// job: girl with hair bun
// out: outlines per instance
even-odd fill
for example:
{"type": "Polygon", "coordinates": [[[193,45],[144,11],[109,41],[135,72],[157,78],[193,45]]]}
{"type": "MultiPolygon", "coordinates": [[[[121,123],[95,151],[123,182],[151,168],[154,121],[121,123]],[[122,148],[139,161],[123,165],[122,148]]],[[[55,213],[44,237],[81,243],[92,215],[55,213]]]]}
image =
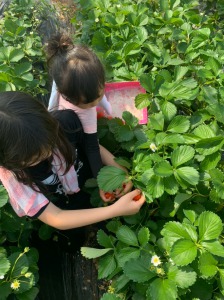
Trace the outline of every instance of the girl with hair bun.
{"type": "MultiPolygon", "coordinates": [[[[88,163],[83,150],[85,138],[81,122],[74,111],[68,109],[55,111],[52,116],[42,104],[25,93],[19,92],[1,92],[0,97],[0,180],[8,192],[10,203],[18,216],[28,216],[32,218],[36,218],[49,225],[60,230],[65,230],[84,226],[119,216],[136,214],[145,201],[143,194],[138,202],[132,199],[141,192],[137,190],[128,193],[109,206],[97,208],[90,208],[89,195],[79,189],[90,175],[88,163]]],[[[105,163],[110,163],[110,158],[105,163]]]]}
{"type": "MultiPolygon", "coordinates": [[[[102,167],[104,163],[105,157],[110,158],[111,164],[121,168],[114,160],[114,156],[106,149],[98,144],[97,131],[97,115],[96,106],[103,101],[104,104],[109,104],[106,99],[104,94],[105,80],[105,74],[103,66],[96,54],[88,47],[81,45],[75,45],[69,36],[62,33],[58,33],[49,40],[46,47],[47,60],[53,80],[52,92],[49,103],[48,110],[56,109],[60,110],[67,109],[71,109],[76,112],[82,124],[85,138],[85,150],[89,160],[93,176],[96,178],[99,171],[102,167]]],[[[117,191],[116,194],[118,197],[131,190],[132,184],[130,181],[125,184],[122,191],[117,191]]],[[[108,191],[104,192],[100,190],[100,196],[104,201],[108,201],[104,194],[108,191]]],[[[107,112],[110,107],[106,108],[107,112]]]]}

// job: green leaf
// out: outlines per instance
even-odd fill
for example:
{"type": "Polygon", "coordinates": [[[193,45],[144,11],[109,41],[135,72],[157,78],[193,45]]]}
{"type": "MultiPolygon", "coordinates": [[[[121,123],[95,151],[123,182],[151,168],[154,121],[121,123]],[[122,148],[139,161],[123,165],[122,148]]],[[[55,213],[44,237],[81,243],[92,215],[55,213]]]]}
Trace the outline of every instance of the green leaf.
{"type": "Polygon", "coordinates": [[[127,125],[133,128],[138,125],[138,120],[139,122],[138,117],[137,119],[134,115],[127,111],[124,111],[122,115],[122,117],[127,125]]]}
{"type": "Polygon", "coordinates": [[[101,249],[86,247],[81,247],[81,254],[85,257],[89,259],[91,259],[99,257],[104,255],[110,251],[114,249],[113,248],[101,249]]]}
{"type": "Polygon", "coordinates": [[[103,295],[100,299],[101,300],[121,300],[123,299],[118,296],[114,294],[108,293],[106,293],[104,294],[103,295]]]}
{"type": "Polygon", "coordinates": [[[156,130],[162,131],[164,126],[164,117],[161,111],[160,113],[159,113],[149,116],[149,118],[152,128],[156,130]]]}
{"type": "Polygon", "coordinates": [[[187,67],[181,66],[177,66],[176,68],[175,66],[174,79],[176,81],[177,81],[183,78],[186,73],[188,72],[189,68],[187,67]]]}
{"type": "Polygon", "coordinates": [[[220,152],[216,152],[210,155],[207,155],[203,161],[202,161],[200,166],[203,171],[208,171],[212,169],[215,169],[219,162],[220,162],[221,158],[221,154],[220,152]]]}
{"type": "Polygon", "coordinates": [[[199,239],[204,241],[218,238],[221,233],[223,228],[222,223],[222,221],[219,216],[214,213],[209,211],[204,211],[206,212],[201,213],[198,219],[199,231],[199,239]]]}
{"type": "Polygon", "coordinates": [[[164,178],[163,183],[164,181],[164,189],[168,194],[173,195],[177,193],[179,189],[179,185],[175,179],[175,178],[172,174],[172,176],[164,178]]]}
{"type": "Polygon", "coordinates": [[[174,202],[174,209],[170,214],[171,217],[174,217],[179,208],[181,204],[192,197],[192,195],[181,193],[177,193],[179,194],[175,197],[174,202]]]}
{"type": "Polygon", "coordinates": [[[172,152],[171,157],[172,164],[175,168],[187,162],[193,158],[195,153],[195,152],[193,148],[189,146],[184,145],[179,147],[178,147],[172,152]]]}
{"type": "Polygon", "coordinates": [[[199,125],[193,132],[194,134],[202,139],[206,138],[210,138],[215,137],[215,133],[213,131],[210,127],[210,126],[203,124],[199,125]]]}
{"type": "Polygon", "coordinates": [[[199,265],[198,263],[199,269],[202,275],[206,278],[215,276],[216,272],[217,274],[218,269],[217,267],[218,261],[214,259],[214,257],[209,253],[202,253],[202,254],[199,258],[199,265]]]}
{"type": "Polygon", "coordinates": [[[156,274],[150,271],[150,260],[143,257],[142,258],[134,259],[130,259],[124,266],[124,274],[129,278],[135,282],[146,282],[156,276],[156,274]]]}
{"type": "Polygon", "coordinates": [[[115,190],[120,187],[125,180],[127,175],[126,172],[119,168],[117,168],[113,166],[104,166],[99,172],[97,177],[97,181],[100,189],[101,189],[108,192],[111,191],[115,190]]]}
{"type": "Polygon", "coordinates": [[[119,267],[124,267],[125,263],[131,259],[135,258],[136,260],[140,255],[140,249],[138,249],[128,246],[130,247],[124,248],[123,248],[117,252],[116,257],[119,267]]]}
{"type": "Polygon", "coordinates": [[[151,283],[147,292],[147,299],[160,300],[168,300],[166,299],[172,300],[176,300],[177,298],[177,289],[176,285],[173,280],[158,278],[151,283]]]}
{"type": "Polygon", "coordinates": [[[138,246],[138,240],[136,235],[129,227],[124,225],[119,228],[116,234],[117,238],[122,242],[128,245],[137,246],[138,246]]]}
{"type": "Polygon", "coordinates": [[[167,129],[167,131],[177,133],[184,133],[189,129],[190,125],[190,121],[184,116],[183,116],[177,115],[179,116],[175,116],[170,123],[167,129]]]}
{"type": "Polygon", "coordinates": [[[117,129],[115,133],[115,137],[118,142],[131,141],[134,137],[134,133],[132,127],[131,129],[128,125],[125,125],[121,126],[117,129]]]}
{"type": "Polygon", "coordinates": [[[113,247],[113,244],[109,236],[101,229],[99,231],[98,229],[97,236],[97,241],[99,245],[105,247],[105,248],[109,248],[113,247]]]}
{"type": "Polygon", "coordinates": [[[172,246],[174,242],[180,239],[186,239],[191,240],[191,238],[190,236],[182,224],[177,222],[169,222],[165,224],[161,232],[169,246],[172,246]]]}
{"type": "Polygon", "coordinates": [[[138,235],[138,240],[141,246],[142,246],[146,245],[149,241],[150,235],[149,229],[147,227],[143,227],[139,230],[138,235]]]}
{"type": "Polygon", "coordinates": [[[201,244],[206,250],[212,254],[217,256],[224,257],[224,248],[220,243],[219,241],[206,241],[208,242],[203,241],[202,243],[201,241],[201,244]]]}
{"type": "MultiPolygon", "coordinates": [[[[5,275],[7,273],[10,268],[10,263],[8,259],[4,256],[0,255],[0,276],[5,275]]],[[[1,247],[0,249],[2,249],[1,247]]]]}
{"type": "Polygon", "coordinates": [[[21,49],[17,49],[13,48],[10,52],[9,58],[10,62],[17,62],[21,60],[24,56],[24,54],[22,50],[21,49]]]}
{"type": "Polygon", "coordinates": [[[14,69],[16,77],[17,76],[19,76],[30,71],[32,68],[32,64],[28,62],[23,62],[25,63],[16,64],[14,69]]]}
{"type": "Polygon", "coordinates": [[[141,48],[141,45],[135,42],[127,42],[123,48],[124,57],[131,55],[133,55],[140,52],[141,48]]]}
{"type": "Polygon", "coordinates": [[[23,268],[25,267],[29,267],[29,263],[26,255],[18,252],[15,252],[8,257],[8,258],[10,262],[11,266],[11,277],[16,277],[20,275],[23,268]]]}
{"type": "Polygon", "coordinates": [[[166,101],[161,105],[161,110],[163,113],[165,117],[165,119],[169,121],[173,119],[171,118],[174,118],[177,112],[177,108],[176,107],[173,103],[166,101]]]}
{"type": "Polygon", "coordinates": [[[130,280],[125,274],[123,274],[118,277],[116,277],[116,281],[114,282],[113,283],[113,287],[115,288],[116,292],[119,292],[122,288],[126,286],[130,280]]]}
{"type": "Polygon", "coordinates": [[[115,270],[117,265],[116,266],[116,261],[114,257],[112,255],[108,254],[106,256],[100,257],[99,261],[98,270],[98,279],[106,278],[111,275],[111,273],[115,270]]]}
{"type": "Polygon", "coordinates": [[[197,216],[195,211],[191,210],[183,210],[184,215],[185,215],[192,224],[194,224],[195,221],[197,216]]]}
{"type": "Polygon", "coordinates": [[[8,201],[8,194],[4,187],[1,185],[0,186],[0,208],[4,206],[8,201]]]}
{"type": "Polygon", "coordinates": [[[224,143],[224,140],[222,136],[216,136],[218,137],[208,138],[204,139],[200,141],[196,144],[196,148],[197,152],[206,156],[207,155],[211,155],[211,154],[216,152],[220,150],[222,147],[224,143]]]}
{"type": "Polygon", "coordinates": [[[179,239],[181,240],[176,241],[173,246],[170,253],[170,256],[175,263],[179,266],[185,266],[191,263],[196,258],[197,254],[197,247],[193,241],[184,239],[179,239]]]}
{"type": "Polygon", "coordinates": [[[169,162],[167,161],[163,161],[158,163],[154,165],[154,171],[157,176],[164,177],[168,177],[172,175],[173,173],[173,169],[169,162]]]}
{"type": "Polygon", "coordinates": [[[176,169],[176,172],[174,174],[175,177],[178,178],[176,175],[177,175],[186,182],[192,185],[197,185],[199,181],[199,174],[197,170],[195,168],[191,167],[183,167],[176,169]]]}
{"type": "Polygon", "coordinates": [[[153,198],[158,198],[163,195],[164,191],[164,187],[163,178],[159,177],[155,175],[153,175],[150,179],[147,185],[147,191],[151,194],[153,198]]]}
{"type": "Polygon", "coordinates": [[[155,87],[154,80],[152,78],[151,74],[147,74],[149,73],[145,74],[141,74],[140,79],[140,83],[141,85],[147,92],[152,93],[154,92],[155,87]]]}
{"type": "Polygon", "coordinates": [[[188,268],[178,268],[177,266],[171,265],[170,266],[168,270],[168,279],[174,281],[179,288],[185,289],[193,285],[196,281],[197,276],[196,272],[195,272],[188,268]]]}
{"type": "Polygon", "coordinates": [[[135,105],[137,109],[142,109],[150,105],[151,103],[150,99],[151,101],[151,99],[149,95],[150,94],[138,94],[135,98],[135,105]]]}

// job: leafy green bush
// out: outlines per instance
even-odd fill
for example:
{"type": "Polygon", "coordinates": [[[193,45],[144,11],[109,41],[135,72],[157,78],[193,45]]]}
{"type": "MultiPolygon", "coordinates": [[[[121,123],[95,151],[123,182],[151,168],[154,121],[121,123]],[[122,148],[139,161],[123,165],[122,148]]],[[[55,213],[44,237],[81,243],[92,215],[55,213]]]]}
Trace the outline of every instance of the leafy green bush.
{"type": "MultiPolygon", "coordinates": [[[[223,90],[224,85],[223,66],[224,61],[223,30],[223,21],[218,12],[208,15],[202,12],[197,1],[126,1],[122,4],[115,1],[107,1],[81,2],[82,8],[79,15],[81,25],[84,29],[80,39],[89,43],[114,70],[108,74],[115,80],[138,79],[147,92],[136,97],[135,104],[138,109],[147,107],[149,116],[147,125],[139,125],[137,119],[128,112],[123,113],[123,121],[117,118],[110,120],[99,120],[99,138],[106,148],[108,143],[107,135],[112,136],[113,143],[119,145],[117,152],[121,157],[119,162],[129,168],[129,177],[137,188],[141,189],[145,195],[147,202],[137,216],[118,219],[107,224],[108,232],[99,231],[98,242],[103,249],[82,248],[83,255],[90,258],[99,257],[99,277],[113,280],[109,293],[104,295],[101,300],[126,299],[148,299],[152,300],[181,299],[223,299],[224,293],[223,261],[224,255],[223,238],[224,196],[223,149],[224,141],[223,132],[224,116],[223,90]],[[120,30],[126,29],[127,35],[125,39],[120,30]],[[144,38],[140,40],[138,35],[139,31],[144,38]],[[85,30],[90,32],[88,41],[85,30]],[[133,71],[139,63],[142,67],[133,71]],[[124,20],[119,23],[118,16],[124,20]],[[140,19],[146,23],[138,23],[140,19]]],[[[100,188],[111,190],[118,188],[124,177],[123,173],[111,167],[106,167],[101,170],[97,179],[100,188]]]]}
{"type": "Polygon", "coordinates": [[[0,91],[7,91],[22,90],[35,96],[39,94],[45,94],[48,92],[45,88],[47,76],[47,73],[45,69],[45,60],[43,55],[41,38],[40,37],[37,30],[41,22],[40,18],[44,3],[43,0],[37,7],[35,1],[25,0],[14,0],[5,10],[3,18],[0,19],[0,30],[1,34],[0,39],[0,91]]]}

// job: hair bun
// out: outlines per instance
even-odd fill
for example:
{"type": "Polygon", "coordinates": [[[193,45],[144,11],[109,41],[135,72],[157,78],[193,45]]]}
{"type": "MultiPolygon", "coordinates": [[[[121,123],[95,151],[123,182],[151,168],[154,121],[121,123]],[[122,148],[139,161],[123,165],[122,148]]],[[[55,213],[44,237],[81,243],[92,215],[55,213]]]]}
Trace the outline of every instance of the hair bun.
{"type": "Polygon", "coordinates": [[[53,56],[64,53],[71,50],[74,46],[73,42],[69,36],[65,34],[61,33],[58,33],[49,40],[47,44],[46,42],[45,49],[46,53],[48,57],[52,58],[53,56]]]}

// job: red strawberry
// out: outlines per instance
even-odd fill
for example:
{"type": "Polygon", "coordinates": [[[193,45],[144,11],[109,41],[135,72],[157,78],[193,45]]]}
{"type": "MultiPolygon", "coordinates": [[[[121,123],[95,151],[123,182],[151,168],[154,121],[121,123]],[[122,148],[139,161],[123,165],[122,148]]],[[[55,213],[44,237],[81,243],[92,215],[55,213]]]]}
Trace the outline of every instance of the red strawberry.
{"type": "Polygon", "coordinates": [[[141,197],[141,194],[136,195],[133,199],[134,201],[138,201],[141,197]]]}
{"type": "Polygon", "coordinates": [[[105,194],[105,198],[107,199],[111,199],[115,196],[111,193],[107,192],[105,194]]]}

